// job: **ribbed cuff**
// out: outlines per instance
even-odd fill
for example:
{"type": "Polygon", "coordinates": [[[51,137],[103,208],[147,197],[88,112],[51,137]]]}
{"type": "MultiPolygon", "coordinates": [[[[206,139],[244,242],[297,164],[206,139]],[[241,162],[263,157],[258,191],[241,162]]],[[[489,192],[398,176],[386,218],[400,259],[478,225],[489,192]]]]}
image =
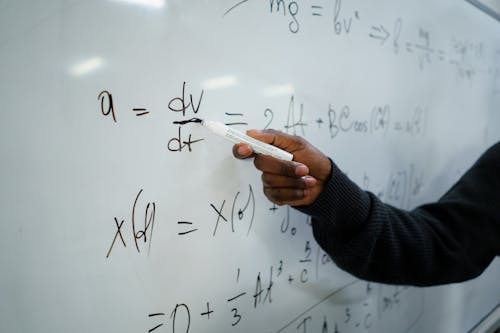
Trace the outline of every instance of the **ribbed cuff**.
{"type": "Polygon", "coordinates": [[[336,228],[347,229],[356,229],[363,225],[369,215],[371,204],[370,196],[347,177],[336,165],[332,160],[332,169],[331,178],[326,184],[322,192],[312,205],[304,206],[295,206],[296,209],[313,217],[313,218],[336,228]]]}

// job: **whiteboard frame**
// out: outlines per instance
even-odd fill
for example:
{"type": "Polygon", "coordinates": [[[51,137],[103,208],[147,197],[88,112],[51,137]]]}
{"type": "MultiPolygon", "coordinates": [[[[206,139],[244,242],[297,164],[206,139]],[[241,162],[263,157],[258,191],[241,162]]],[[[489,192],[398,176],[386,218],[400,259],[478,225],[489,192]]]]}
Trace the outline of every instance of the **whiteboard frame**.
{"type": "Polygon", "coordinates": [[[489,313],[475,326],[468,333],[491,333],[498,332],[498,329],[500,329],[500,303],[489,313]]]}
{"type": "Polygon", "coordinates": [[[498,1],[490,0],[465,0],[494,18],[498,21],[500,22],[500,4],[498,1]]]}

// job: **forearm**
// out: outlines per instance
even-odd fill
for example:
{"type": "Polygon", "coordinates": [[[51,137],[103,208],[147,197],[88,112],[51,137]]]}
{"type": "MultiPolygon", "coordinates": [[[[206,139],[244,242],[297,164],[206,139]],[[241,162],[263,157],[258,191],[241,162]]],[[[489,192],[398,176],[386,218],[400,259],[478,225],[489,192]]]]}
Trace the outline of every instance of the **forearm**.
{"type": "Polygon", "coordinates": [[[412,211],[404,211],[383,203],[372,194],[362,190],[352,182],[334,165],[331,179],[318,199],[310,206],[296,208],[312,216],[312,221],[314,236],[318,242],[340,267],[363,279],[388,283],[422,285],[430,285],[463,281],[479,275],[499,251],[500,237],[499,222],[500,199],[499,195],[500,181],[491,165],[498,165],[499,148],[497,144],[496,151],[483,158],[440,200],[433,204],[422,206],[412,211]]]}

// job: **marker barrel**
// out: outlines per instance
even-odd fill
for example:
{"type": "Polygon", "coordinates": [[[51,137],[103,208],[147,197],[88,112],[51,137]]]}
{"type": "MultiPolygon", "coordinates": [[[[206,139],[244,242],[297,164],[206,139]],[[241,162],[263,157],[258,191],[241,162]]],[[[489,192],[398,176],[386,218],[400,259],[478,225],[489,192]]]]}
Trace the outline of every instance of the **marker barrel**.
{"type": "Polygon", "coordinates": [[[249,145],[255,153],[267,155],[283,160],[290,161],[293,159],[293,154],[285,151],[277,147],[258,140],[251,137],[239,131],[229,127],[219,122],[211,121],[203,121],[202,124],[209,129],[214,133],[234,143],[245,143],[249,145]]]}

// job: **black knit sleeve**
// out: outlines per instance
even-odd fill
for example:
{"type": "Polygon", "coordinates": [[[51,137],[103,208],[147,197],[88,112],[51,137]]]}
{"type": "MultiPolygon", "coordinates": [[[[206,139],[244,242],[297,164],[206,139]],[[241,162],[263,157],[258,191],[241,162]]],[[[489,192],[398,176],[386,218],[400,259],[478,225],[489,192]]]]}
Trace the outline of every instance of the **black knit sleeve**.
{"type": "Polygon", "coordinates": [[[312,216],[313,235],[321,247],[329,254],[339,267],[360,278],[384,283],[426,286],[464,281],[478,276],[500,252],[500,142],[485,153],[439,201],[421,206],[411,211],[405,211],[383,203],[372,193],[363,191],[355,184],[332,162],[332,177],[323,192],[312,205],[294,208],[312,216]]]}

